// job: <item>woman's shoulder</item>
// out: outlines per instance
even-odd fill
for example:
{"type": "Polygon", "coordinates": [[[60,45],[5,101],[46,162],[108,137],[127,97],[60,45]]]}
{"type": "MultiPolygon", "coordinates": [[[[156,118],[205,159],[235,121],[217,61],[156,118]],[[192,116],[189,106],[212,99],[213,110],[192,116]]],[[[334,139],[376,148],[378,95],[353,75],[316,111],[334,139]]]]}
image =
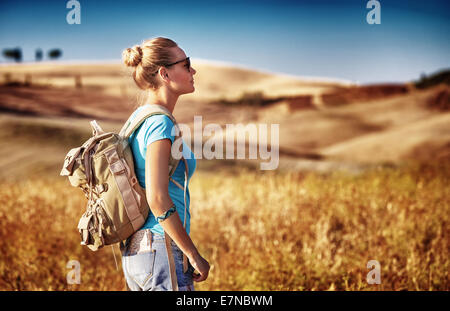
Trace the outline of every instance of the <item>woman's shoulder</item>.
{"type": "Polygon", "coordinates": [[[155,122],[159,122],[164,123],[173,124],[172,120],[167,115],[161,114],[155,114],[157,115],[153,115],[147,118],[148,121],[155,122]]]}
{"type": "Polygon", "coordinates": [[[174,124],[168,116],[159,114],[157,115],[153,115],[147,118],[143,123],[138,130],[138,136],[146,142],[145,144],[148,144],[154,141],[165,138],[169,138],[173,144],[175,137],[176,130],[175,132],[174,124]]]}
{"type": "Polygon", "coordinates": [[[153,115],[147,118],[144,122],[144,127],[149,128],[157,128],[161,127],[168,128],[172,128],[174,124],[170,118],[166,115],[160,114],[156,114],[158,115],[153,115]]]}
{"type": "MultiPolygon", "coordinates": [[[[166,115],[164,114],[156,114],[147,118],[145,121],[149,121],[165,123],[169,123],[173,124],[172,120],[166,115]]],[[[132,118],[134,119],[137,115],[144,107],[145,106],[141,106],[134,110],[134,111],[132,114],[132,118]]]]}

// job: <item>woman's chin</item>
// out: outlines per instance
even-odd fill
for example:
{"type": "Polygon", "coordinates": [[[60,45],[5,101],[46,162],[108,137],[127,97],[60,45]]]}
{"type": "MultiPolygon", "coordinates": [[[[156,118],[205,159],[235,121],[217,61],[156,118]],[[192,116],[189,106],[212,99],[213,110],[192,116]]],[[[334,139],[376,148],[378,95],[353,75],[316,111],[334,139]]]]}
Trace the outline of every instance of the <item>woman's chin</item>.
{"type": "Polygon", "coordinates": [[[195,87],[193,85],[191,88],[184,90],[178,93],[180,96],[183,95],[193,93],[195,91],[195,87]]]}

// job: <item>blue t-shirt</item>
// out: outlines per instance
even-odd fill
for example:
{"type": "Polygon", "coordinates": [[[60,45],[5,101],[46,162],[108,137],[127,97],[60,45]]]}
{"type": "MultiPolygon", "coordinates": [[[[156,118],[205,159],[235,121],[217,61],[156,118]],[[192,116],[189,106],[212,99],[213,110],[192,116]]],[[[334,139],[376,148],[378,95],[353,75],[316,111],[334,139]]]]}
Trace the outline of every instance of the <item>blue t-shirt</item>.
{"type": "MultiPolygon", "coordinates": [[[[165,115],[153,115],[145,120],[141,125],[128,139],[133,155],[136,175],[140,185],[145,189],[146,188],[145,179],[145,157],[148,145],[158,140],[166,139],[170,139],[173,144],[175,137],[172,133],[172,129],[174,125],[171,119],[165,115]]],[[[169,181],[168,192],[171,199],[175,205],[182,223],[184,223],[184,192],[171,181],[169,181]]],[[[188,183],[194,172],[196,167],[196,161],[193,153],[183,140],[183,154],[188,164],[188,183]]],[[[149,229],[154,233],[163,235],[164,231],[161,225],[157,222],[155,217],[151,211],[147,219],[141,229],[149,229]]],[[[185,175],[185,164],[183,160],[180,160],[172,177],[175,181],[184,187],[185,175]]],[[[186,189],[186,232],[190,234],[190,195],[188,187],[186,189]]],[[[141,107],[139,107],[132,115],[134,117],[141,107]]]]}

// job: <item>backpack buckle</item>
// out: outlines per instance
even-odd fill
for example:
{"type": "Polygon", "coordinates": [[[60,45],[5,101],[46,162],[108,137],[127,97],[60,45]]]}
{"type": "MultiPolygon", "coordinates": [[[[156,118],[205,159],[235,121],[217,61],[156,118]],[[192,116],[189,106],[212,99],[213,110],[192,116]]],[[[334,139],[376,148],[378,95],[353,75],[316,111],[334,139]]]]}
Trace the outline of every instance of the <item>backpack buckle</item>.
{"type": "Polygon", "coordinates": [[[113,163],[109,165],[111,170],[114,174],[119,174],[123,173],[126,169],[122,161],[117,161],[113,163]]]}

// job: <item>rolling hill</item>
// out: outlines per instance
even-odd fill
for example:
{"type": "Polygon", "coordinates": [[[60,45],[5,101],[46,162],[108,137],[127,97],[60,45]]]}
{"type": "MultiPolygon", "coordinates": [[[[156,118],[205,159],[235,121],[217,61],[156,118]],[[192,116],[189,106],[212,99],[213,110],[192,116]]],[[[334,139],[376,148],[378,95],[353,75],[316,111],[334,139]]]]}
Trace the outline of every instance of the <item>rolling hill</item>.
{"type": "MultiPolygon", "coordinates": [[[[223,130],[214,136],[203,137],[203,142],[208,140],[223,143],[227,124],[279,124],[279,140],[280,168],[307,170],[361,169],[368,165],[397,164],[405,160],[438,161],[449,158],[450,142],[450,115],[448,107],[449,89],[448,84],[439,84],[423,89],[416,89],[413,84],[386,84],[359,86],[343,81],[305,79],[261,72],[243,68],[192,61],[197,71],[195,78],[196,92],[180,97],[174,112],[179,123],[187,124],[193,135],[194,116],[201,116],[203,129],[207,124],[215,124],[223,130]]],[[[119,64],[24,64],[0,67],[0,138],[0,178],[20,178],[29,174],[50,171],[57,174],[66,152],[89,136],[89,121],[96,118],[107,130],[118,130],[123,122],[138,104],[145,101],[145,94],[136,88],[127,71],[119,64]]],[[[223,160],[202,160],[200,166],[211,167],[231,162],[223,160]]],[[[233,165],[255,165],[259,161],[248,160],[235,160],[233,165]]],[[[247,138],[245,144],[253,144],[252,140],[247,138]]]]}

